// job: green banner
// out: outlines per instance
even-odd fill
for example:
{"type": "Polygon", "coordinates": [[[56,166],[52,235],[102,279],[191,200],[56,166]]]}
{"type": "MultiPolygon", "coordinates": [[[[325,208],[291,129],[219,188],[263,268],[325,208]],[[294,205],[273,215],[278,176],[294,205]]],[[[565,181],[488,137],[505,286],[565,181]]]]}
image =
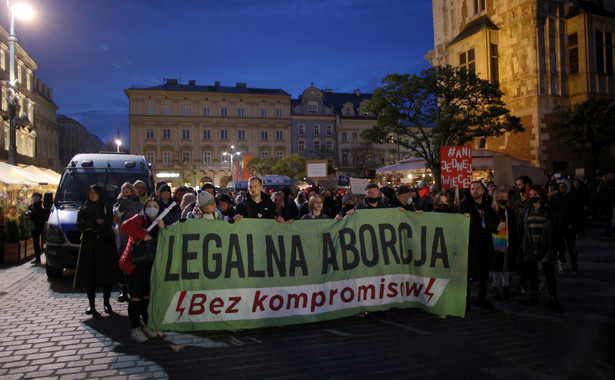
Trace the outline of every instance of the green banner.
{"type": "Polygon", "coordinates": [[[358,312],[417,307],[439,315],[464,316],[467,280],[467,259],[469,218],[456,214],[402,212],[396,209],[358,210],[342,220],[308,220],[282,224],[272,220],[244,219],[231,225],[225,221],[192,219],[169,226],[159,234],[156,260],[152,270],[149,324],[153,329],[182,331],[237,329],[312,322],[349,316],[358,312]]]}

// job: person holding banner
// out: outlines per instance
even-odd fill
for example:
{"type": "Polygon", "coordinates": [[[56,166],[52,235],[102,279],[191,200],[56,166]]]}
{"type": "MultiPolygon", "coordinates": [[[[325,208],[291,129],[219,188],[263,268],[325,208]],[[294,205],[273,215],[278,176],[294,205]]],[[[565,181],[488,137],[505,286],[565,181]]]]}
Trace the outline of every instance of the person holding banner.
{"type": "Polygon", "coordinates": [[[559,302],[557,294],[557,284],[555,274],[556,251],[555,242],[555,230],[553,214],[546,204],[546,194],[541,186],[532,186],[529,193],[530,206],[526,207],[521,213],[521,222],[523,239],[521,248],[523,253],[523,269],[529,279],[531,294],[525,304],[530,306],[539,304],[537,262],[541,263],[544,273],[550,297],[549,307],[555,311],[564,312],[563,308],[559,302]]]}
{"type": "Polygon", "coordinates": [[[187,219],[200,219],[219,220],[223,220],[222,214],[216,207],[215,199],[213,195],[206,191],[203,191],[198,194],[197,199],[197,203],[191,211],[187,215],[187,219]]]}
{"type": "Polygon", "coordinates": [[[131,255],[134,244],[141,241],[145,241],[156,239],[160,228],[164,228],[163,215],[159,203],[155,198],[152,198],[144,204],[144,215],[138,214],[124,222],[121,226],[121,231],[130,237],[122,257],[121,263],[128,261],[128,265],[121,265],[121,267],[126,273],[127,282],[130,296],[130,301],[128,307],[129,318],[131,325],[131,340],[141,343],[146,341],[150,338],[157,336],[156,332],[147,329],[148,315],[148,309],[150,294],[150,278],[153,262],[148,262],[136,264],[132,263],[130,259],[125,259],[131,255]],[[144,325],[141,328],[141,318],[144,325]]]}
{"type": "MultiPolygon", "coordinates": [[[[266,193],[263,191],[262,180],[258,177],[250,177],[248,187],[249,195],[248,193],[244,202],[236,206],[236,214],[233,220],[238,221],[245,217],[248,218],[256,218],[275,219],[275,212],[276,206],[266,193]]],[[[284,222],[283,218],[278,218],[278,222],[284,222]]]]}
{"type": "Polygon", "coordinates": [[[388,208],[388,205],[384,203],[381,199],[380,194],[381,196],[380,190],[377,184],[373,183],[369,183],[365,188],[364,200],[355,207],[357,209],[365,209],[384,208],[388,208]]]}
{"type": "Polygon", "coordinates": [[[308,203],[309,213],[303,216],[300,220],[326,219],[330,219],[329,216],[323,213],[324,203],[323,199],[320,195],[316,194],[309,199],[308,203]]]}
{"type": "Polygon", "coordinates": [[[484,199],[485,189],[482,181],[472,181],[470,187],[470,197],[465,197],[459,206],[459,212],[470,216],[470,225],[468,255],[468,276],[467,299],[466,308],[470,311],[470,286],[472,282],[478,279],[479,286],[479,290],[477,306],[493,310],[495,308],[491,302],[486,298],[489,279],[489,271],[490,257],[493,251],[493,246],[492,233],[497,232],[499,221],[492,208],[484,199]]]}

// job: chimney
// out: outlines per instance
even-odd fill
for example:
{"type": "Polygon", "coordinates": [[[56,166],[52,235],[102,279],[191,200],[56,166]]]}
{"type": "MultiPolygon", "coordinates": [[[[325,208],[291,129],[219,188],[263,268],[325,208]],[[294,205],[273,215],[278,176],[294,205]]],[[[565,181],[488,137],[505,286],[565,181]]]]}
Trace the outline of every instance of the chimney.
{"type": "Polygon", "coordinates": [[[360,96],[360,90],[358,89],[354,90],[353,92],[356,96],[360,96]]]}
{"type": "Polygon", "coordinates": [[[246,88],[246,83],[236,82],[236,88],[246,88]]]}
{"type": "Polygon", "coordinates": [[[178,80],[177,79],[173,79],[167,78],[167,84],[171,85],[172,84],[176,85],[178,84],[178,80]]]}
{"type": "Polygon", "coordinates": [[[196,80],[189,80],[188,83],[188,85],[193,86],[197,85],[196,84],[196,80]]]}
{"type": "Polygon", "coordinates": [[[220,87],[220,81],[215,81],[215,87],[220,87]]]}

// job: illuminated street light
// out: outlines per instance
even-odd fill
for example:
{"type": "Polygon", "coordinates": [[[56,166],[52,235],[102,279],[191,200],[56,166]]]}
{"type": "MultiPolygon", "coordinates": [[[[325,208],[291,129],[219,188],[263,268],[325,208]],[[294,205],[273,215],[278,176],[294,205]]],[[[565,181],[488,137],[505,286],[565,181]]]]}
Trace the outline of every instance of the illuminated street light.
{"type": "MultiPolygon", "coordinates": [[[[231,181],[235,181],[234,176],[234,166],[233,162],[234,160],[234,156],[239,156],[243,153],[239,152],[223,152],[223,155],[226,156],[230,156],[231,174],[231,181]]],[[[231,145],[231,151],[234,151],[235,148],[234,145],[231,145]]]]}
{"type": "Polygon", "coordinates": [[[20,108],[19,99],[19,94],[17,89],[16,68],[16,59],[15,48],[17,41],[15,34],[15,17],[26,20],[32,19],[34,13],[33,9],[28,5],[24,3],[18,3],[11,6],[10,0],[7,0],[7,5],[9,9],[10,27],[10,33],[8,38],[9,46],[9,78],[7,99],[9,110],[9,117],[10,123],[9,132],[9,142],[8,161],[10,165],[17,165],[17,152],[16,133],[17,129],[30,125],[30,121],[25,114],[18,116],[20,108]]]}
{"type": "Polygon", "coordinates": [[[115,142],[115,143],[117,146],[117,153],[120,153],[120,146],[122,145],[122,141],[120,139],[116,139],[115,142]]]}

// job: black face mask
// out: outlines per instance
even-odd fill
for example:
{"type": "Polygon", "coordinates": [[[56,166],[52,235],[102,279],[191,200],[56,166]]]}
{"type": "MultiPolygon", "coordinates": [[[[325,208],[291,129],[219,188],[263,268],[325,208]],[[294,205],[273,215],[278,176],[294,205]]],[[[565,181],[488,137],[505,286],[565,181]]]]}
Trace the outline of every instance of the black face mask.
{"type": "Polygon", "coordinates": [[[506,200],[498,200],[498,202],[500,205],[504,205],[503,206],[507,204],[509,202],[506,200]]]}
{"type": "Polygon", "coordinates": [[[368,203],[378,203],[379,199],[379,197],[366,197],[367,204],[368,203]]]}
{"type": "Polygon", "coordinates": [[[353,204],[347,204],[343,206],[344,211],[348,212],[349,211],[353,209],[354,209],[355,205],[353,204]]]}
{"type": "Polygon", "coordinates": [[[448,204],[441,204],[438,206],[438,210],[441,212],[451,212],[452,210],[452,206],[448,204]]]}
{"type": "Polygon", "coordinates": [[[530,197],[531,204],[532,203],[536,203],[540,202],[540,198],[538,197],[530,197]]]}

